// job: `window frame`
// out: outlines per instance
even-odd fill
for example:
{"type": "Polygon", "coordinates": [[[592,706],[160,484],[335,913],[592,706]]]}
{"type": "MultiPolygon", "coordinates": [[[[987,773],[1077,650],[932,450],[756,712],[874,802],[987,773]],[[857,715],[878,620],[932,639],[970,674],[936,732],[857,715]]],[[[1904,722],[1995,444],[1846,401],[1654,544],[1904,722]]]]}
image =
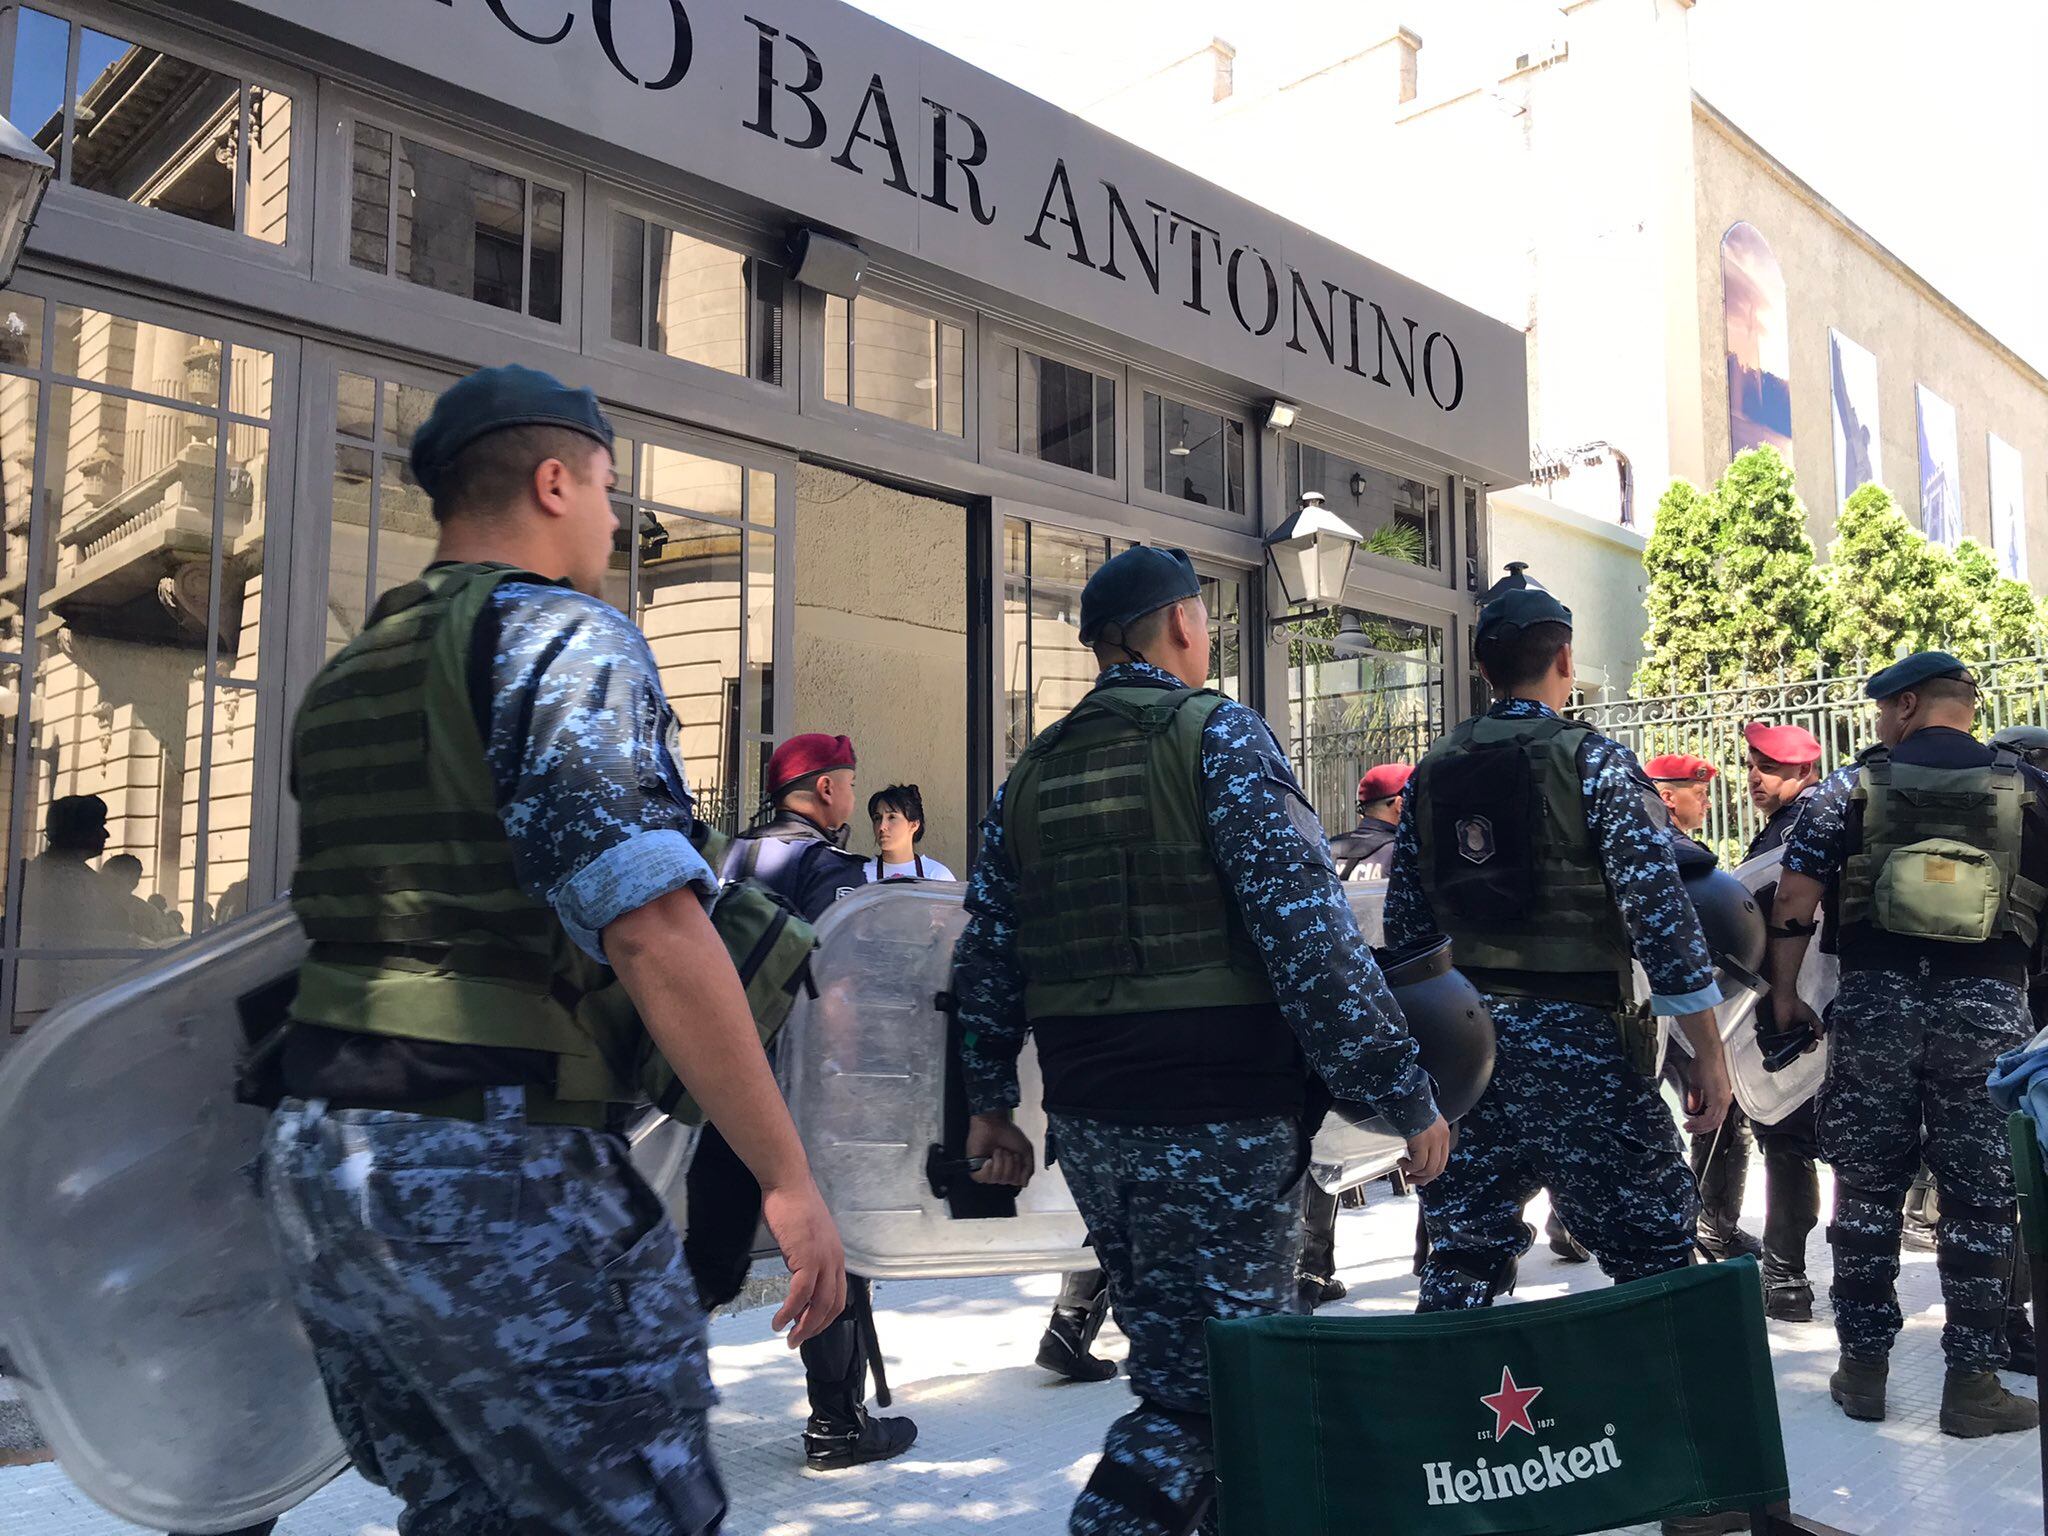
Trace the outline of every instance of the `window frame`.
{"type": "MultiPolygon", "coordinates": [[[[149,244],[167,241],[203,252],[209,259],[226,258],[304,276],[311,270],[315,244],[311,232],[315,219],[317,163],[315,148],[321,125],[321,93],[314,75],[289,68],[276,58],[244,50],[150,12],[120,8],[103,0],[23,0],[0,9],[0,102],[10,102],[14,77],[16,31],[22,5],[71,22],[239,79],[243,112],[253,86],[290,97],[295,115],[290,153],[286,240],[274,245],[236,229],[224,229],[68,182],[72,95],[67,89],[64,157],[51,181],[38,224],[77,218],[113,237],[112,248],[121,253],[127,240],[147,243],[132,251],[138,269],[148,271],[149,244]]],[[[67,77],[75,62],[75,48],[67,53],[67,77]]]]}
{"type": "Polygon", "coordinates": [[[772,409],[793,414],[798,409],[800,364],[805,351],[798,341],[805,293],[789,275],[785,256],[767,236],[670,203],[592,179],[586,179],[581,329],[585,356],[647,376],[670,379],[693,387],[706,387],[772,409]],[[611,335],[613,222],[620,216],[636,218],[721,247],[746,258],[776,262],[784,271],[781,384],[671,356],[652,348],[621,343],[611,335]]]}
{"type": "MultiPolygon", "coordinates": [[[[980,462],[1121,502],[1131,502],[1131,432],[1129,426],[1133,371],[1123,361],[1054,340],[1025,327],[984,316],[977,393],[988,405],[980,414],[980,462]],[[1074,470],[1019,451],[998,446],[1001,354],[1007,346],[1030,351],[1047,360],[1082,369],[1111,380],[1119,395],[1112,423],[1112,439],[1117,455],[1117,468],[1113,477],[1074,470]]],[[[1192,504],[1180,503],[1162,510],[1148,500],[1140,504],[1183,517],[1192,504]]]]}
{"type": "MultiPolygon", "coordinates": [[[[1352,567],[1351,588],[1375,579],[1384,584],[1367,588],[1392,598],[1404,588],[1418,589],[1410,601],[1443,603],[1449,594],[1463,593],[1465,585],[1461,541],[1453,524],[1463,516],[1459,476],[1443,466],[1332,431],[1297,427],[1275,435],[1279,449],[1274,491],[1283,504],[1287,494],[1289,455],[1300,445],[1341,457],[1437,490],[1440,495],[1439,565],[1407,564],[1360,551],[1352,567]]],[[[1344,506],[1331,506],[1340,517],[1348,513],[1344,506]]],[[[1283,518],[1295,509],[1282,505],[1283,518]]]]}
{"type": "Polygon", "coordinates": [[[827,295],[821,290],[801,285],[801,412],[817,419],[973,463],[980,423],[978,379],[980,349],[978,344],[979,312],[872,269],[861,281],[859,294],[941,323],[957,326],[963,333],[963,433],[957,437],[935,428],[919,427],[854,405],[850,374],[847,403],[832,402],[825,394],[826,343],[825,320],[827,295]]]}
{"type": "Polygon", "coordinates": [[[322,233],[315,247],[313,274],[319,283],[346,290],[367,303],[400,306],[533,341],[557,350],[582,351],[586,304],[577,302],[585,287],[587,181],[582,171],[529,152],[515,143],[469,132],[439,120],[343,87],[322,92],[319,136],[330,151],[320,158],[318,221],[322,233]],[[394,157],[401,136],[523,179],[527,184],[527,226],[522,235],[522,302],[531,305],[532,189],[537,182],[563,193],[562,319],[549,321],[415,283],[390,270],[379,274],[355,266],[349,252],[355,127],[360,122],[392,133],[394,157]]]}
{"type": "Polygon", "coordinates": [[[1261,502],[1260,469],[1260,432],[1250,406],[1190,382],[1133,367],[1128,370],[1128,387],[1135,402],[1129,417],[1129,432],[1138,466],[1130,481],[1129,496],[1130,503],[1240,533],[1258,533],[1261,502]],[[1160,396],[1163,400],[1219,415],[1227,422],[1235,421],[1244,433],[1244,478],[1241,505],[1233,511],[1204,506],[1145,486],[1142,437],[1144,430],[1143,396],[1148,393],[1160,396]]]}

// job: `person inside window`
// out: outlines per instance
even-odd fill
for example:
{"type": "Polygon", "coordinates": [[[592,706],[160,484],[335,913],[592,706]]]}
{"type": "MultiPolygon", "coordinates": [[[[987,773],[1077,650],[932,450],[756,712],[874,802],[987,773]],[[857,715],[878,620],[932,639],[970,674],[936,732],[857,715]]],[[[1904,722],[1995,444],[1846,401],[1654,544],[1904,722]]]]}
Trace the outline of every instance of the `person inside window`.
{"type": "Polygon", "coordinates": [[[918,854],[916,847],[923,837],[925,816],[919,787],[913,784],[896,784],[880,790],[869,799],[868,809],[880,854],[867,863],[867,878],[870,883],[902,879],[951,881],[957,878],[941,861],[918,854]]]}

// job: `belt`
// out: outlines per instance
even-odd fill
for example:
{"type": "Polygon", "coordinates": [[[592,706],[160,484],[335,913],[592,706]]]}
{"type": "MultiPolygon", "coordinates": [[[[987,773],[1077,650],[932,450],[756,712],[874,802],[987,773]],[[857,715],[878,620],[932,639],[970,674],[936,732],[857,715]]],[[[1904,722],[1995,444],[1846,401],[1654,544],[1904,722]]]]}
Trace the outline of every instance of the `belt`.
{"type": "MultiPolygon", "coordinates": [[[[328,1098],[329,1109],[395,1112],[481,1123],[487,1120],[484,1088],[479,1087],[434,1099],[400,1102],[379,1102],[350,1098],[328,1098]]],[[[539,1087],[526,1086],[524,1118],[531,1124],[574,1127],[600,1131],[612,1129],[612,1110],[625,1108],[595,1101],[559,1101],[539,1087]]]]}

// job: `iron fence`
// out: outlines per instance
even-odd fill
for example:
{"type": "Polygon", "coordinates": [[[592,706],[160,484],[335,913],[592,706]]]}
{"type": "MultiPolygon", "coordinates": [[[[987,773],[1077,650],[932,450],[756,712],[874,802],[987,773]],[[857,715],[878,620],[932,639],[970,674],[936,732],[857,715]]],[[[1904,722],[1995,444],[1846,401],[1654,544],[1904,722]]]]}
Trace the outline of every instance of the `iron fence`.
{"type": "MultiPolygon", "coordinates": [[[[1874,713],[1862,687],[1872,667],[1847,675],[1782,676],[1740,682],[1732,687],[1646,698],[1610,698],[1606,692],[1579,701],[1572,713],[1630,747],[1641,760],[1669,753],[1690,753],[1721,770],[1710,786],[1708,819],[1703,835],[1728,864],[1734,863],[1755,833],[1761,820],[1748,799],[1743,727],[1753,721],[1803,727],[1821,741],[1823,774],[1849,760],[1873,742],[1874,713]]],[[[1994,657],[1973,668],[1980,685],[1978,728],[1984,736],[2015,723],[2048,724],[2048,656],[1994,657]]]]}
{"type": "Polygon", "coordinates": [[[1417,763],[1441,733],[1430,720],[1416,718],[1381,722],[1357,729],[1309,729],[1296,751],[1296,769],[1302,785],[1325,828],[1333,835],[1356,825],[1356,789],[1365,770],[1382,763],[1417,763]]]}

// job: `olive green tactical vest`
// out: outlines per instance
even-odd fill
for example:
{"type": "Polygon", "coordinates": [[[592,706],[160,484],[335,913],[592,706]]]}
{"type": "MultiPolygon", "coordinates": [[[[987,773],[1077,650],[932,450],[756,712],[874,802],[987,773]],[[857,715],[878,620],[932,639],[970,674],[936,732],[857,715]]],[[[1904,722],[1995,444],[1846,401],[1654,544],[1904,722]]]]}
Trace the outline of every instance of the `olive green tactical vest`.
{"type": "Polygon", "coordinates": [[[1483,988],[1504,991],[1535,990],[1487,973],[1516,972],[1597,979],[1604,1002],[1609,977],[1613,978],[1614,1002],[1625,1002],[1632,993],[1632,939],[1610,891],[1586,815],[1578,755],[1591,727],[1557,718],[1501,719],[1481,716],[1462,722],[1426,755],[1416,774],[1419,791],[1415,817],[1422,884],[1440,928],[1450,937],[1457,964],[1483,988]],[[1430,798],[1435,770],[1452,757],[1484,749],[1504,750],[1517,743],[1525,758],[1528,782],[1534,795],[1529,881],[1537,897],[1520,919],[1463,920],[1441,886],[1445,849],[1440,848],[1430,798]]]}
{"type": "Polygon", "coordinates": [[[1225,696],[1212,690],[1100,687],[1031,744],[1012,772],[1003,795],[1005,842],[1018,875],[1019,957],[1026,979],[1026,1013],[1030,1020],[1272,1003],[1271,985],[1208,849],[1202,827],[1200,772],[1202,730],[1225,696]]]}
{"type": "Polygon", "coordinates": [[[2033,947],[2048,890],[2020,873],[2024,811],[2034,798],[2017,755],[1999,748],[1991,765],[1966,769],[1945,769],[1897,762],[1880,746],[1865,753],[1851,798],[1862,806],[1860,850],[1847,859],[1839,883],[1839,921],[1845,925],[1868,923],[1884,931],[1964,943],[2012,936],[2033,947]]]}
{"type": "Polygon", "coordinates": [[[518,881],[468,688],[468,659],[474,627],[493,591],[508,580],[552,584],[517,568],[470,564],[436,568],[379,599],[364,629],[315,677],[295,722],[292,757],[293,788],[300,804],[300,853],[290,897],[310,941],[293,1019],[340,1030],[430,1041],[545,1051],[559,1056],[555,1097],[583,1101],[632,1101],[640,1095],[624,1081],[631,1042],[606,1040],[603,1051],[575,1010],[610,981],[610,973],[574,945],[550,909],[525,893],[518,881]]]}

